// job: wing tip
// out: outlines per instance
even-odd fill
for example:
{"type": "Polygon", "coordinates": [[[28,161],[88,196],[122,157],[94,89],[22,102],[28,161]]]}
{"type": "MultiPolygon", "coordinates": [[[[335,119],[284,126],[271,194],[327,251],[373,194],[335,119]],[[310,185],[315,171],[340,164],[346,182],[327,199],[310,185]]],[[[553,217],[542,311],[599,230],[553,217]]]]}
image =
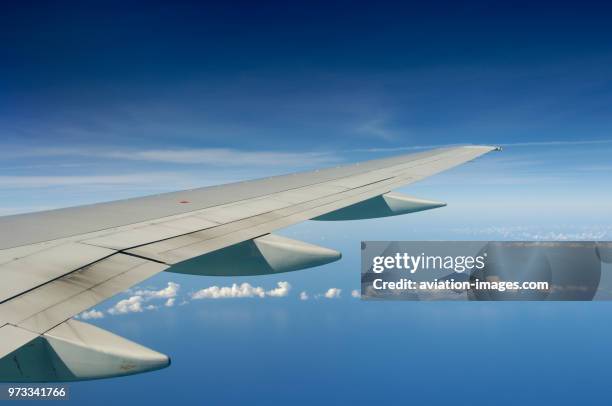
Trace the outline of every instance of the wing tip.
{"type": "Polygon", "coordinates": [[[502,146],[496,145],[466,145],[461,148],[468,149],[477,149],[486,150],[487,152],[492,151],[501,151],[503,150],[502,146]]]}

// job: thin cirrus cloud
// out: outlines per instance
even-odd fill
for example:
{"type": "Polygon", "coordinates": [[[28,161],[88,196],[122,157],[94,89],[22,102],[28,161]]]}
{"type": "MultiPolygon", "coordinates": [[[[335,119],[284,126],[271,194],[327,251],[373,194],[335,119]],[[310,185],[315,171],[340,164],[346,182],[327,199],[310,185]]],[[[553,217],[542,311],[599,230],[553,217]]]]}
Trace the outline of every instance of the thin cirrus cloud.
{"type": "MultiPolygon", "coordinates": [[[[248,170],[249,176],[269,176],[268,170],[276,171],[279,167],[296,170],[329,165],[342,161],[336,154],[328,152],[302,152],[247,151],[219,148],[199,149],[116,150],[108,148],[13,148],[7,154],[8,158],[26,163],[16,167],[8,166],[3,168],[4,174],[0,176],[0,188],[13,190],[57,187],[70,188],[95,188],[117,186],[132,187],[136,186],[160,188],[184,189],[212,184],[218,184],[243,179],[246,174],[240,173],[231,176],[226,173],[208,174],[206,178],[186,170],[196,164],[210,167],[240,170],[248,170]],[[57,164],[57,158],[70,158],[79,162],[70,165],[114,163],[120,161],[135,165],[139,162],[154,164],[166,164],[173,165],[170,171],[142,171],[134,167],[126,173],[116,173],[114,167],[111,173],[66,174],[66,169],[73,169],[63,164],[57,164]],[[28,174],[10,174],[6,171],[11,168],[18,170],[29,170],[28,174]],[[58,174],[49,174],[49,170],[63,170],[58,174]],[[38,163],[33,165],[27,161],[35,158],[38,163]]],[[[12,215],[12,211],[4,209],[12,215]]]]}
{"type": "Polygon", "coordinates": [[[306,163],[311,165],[328,163],[338,161],[337,157],[329,153],[322,153],[311,152],[303,153],[256,151],[244,151],[232,149],[214,148],[210,149],[150,150],[126,152],[112,152],[105,156],[111,158],[181,164],[205,164],[219,166],[284,166],[295,165],[297,161],[302,164],[306,163]]]}
{"type": "Polygon", "coordinates": [[[116,175],[96,175],[74,176],[0,176],[0,187],[7,188],[17,188],[21,189],[60,186],[74,186],[111,185],[155,184],[172,182],[182,177],[178,174],[167,172],[149,173],[139,173],[116,175]]]}
{"type": "Polygon", "coordinates": [[[52,148],[16,148],[11,153],[11,157],[35,157],[39,158],[66,157],[96,158],[101,159],[166,163],[175,164],[201,164],[214,166],[257,167],[263,166],[267,167],[274,166],[313,165],[327,164],[341,160],[336,154],[329,152],[298,152],[276,151],[251,151],[228,148],[197,148],[165,149],[129,149],[121,150],[105,147],[54,147],[52,148]]]}

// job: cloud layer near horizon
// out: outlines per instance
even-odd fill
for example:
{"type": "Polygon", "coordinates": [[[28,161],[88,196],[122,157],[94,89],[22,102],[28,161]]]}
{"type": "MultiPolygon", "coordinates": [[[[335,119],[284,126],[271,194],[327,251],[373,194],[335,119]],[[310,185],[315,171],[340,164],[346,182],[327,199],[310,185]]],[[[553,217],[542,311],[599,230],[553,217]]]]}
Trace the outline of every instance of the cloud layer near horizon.
{"type": "MultiPolygon", "coordinates": [[[[179,298],[180,284],[173,282],[168,282],[166,287],[158,289],[132,289],[127,291],[130,296],[117,302],[105,311],[93,308],[82,313],[76,317],[86,320],[103,318],[107,315],[123,315],[131,313],[141,313],[148,310],[154,310],[164,307],[173,307],[179,298]]],[[[210,286],[188,294],[180,299],[180,304],[183,305],[195,300],[238,299],[251,298],[255,299],[276,298],[283,298],[288,297],[292,289],[291,283],[285,281],[279,281],[272,289],[266,289],[260,286],[254,286],[248,283],[234,283],[229,286],[210,286]]],[[[333,287],[321,293],[310,294],[305,291],[299,293],[298,298],[303,301],[311,299],[340,299],[342,289],[333,287]]],[[[356,289],[351,292],[351,297],[356,298],[360,296],[356,289]]]]}

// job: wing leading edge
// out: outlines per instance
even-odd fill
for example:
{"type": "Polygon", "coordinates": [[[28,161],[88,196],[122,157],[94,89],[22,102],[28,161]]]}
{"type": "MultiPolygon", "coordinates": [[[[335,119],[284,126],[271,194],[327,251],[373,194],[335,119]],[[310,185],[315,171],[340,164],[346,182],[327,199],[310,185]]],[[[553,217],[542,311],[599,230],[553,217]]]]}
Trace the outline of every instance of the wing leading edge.
{"type": "Polygon", "coordinates": [[[250,275],[292,271],[336,261],[342,255],[333,250],[273,235],[273,231],[306,220],[343,220],[391,216],[439,207],[445,204],[392,193],[393,189],[409,184],[474,159],[497,148],[485,146],[468,146],[440,149],[310,172],[74,208],[0,218],[0,275],[5,282],[0,288],[0,381],[65,381],[120,376],[162,368],[170,363],[167,357],[87,324],[75,321],[71,317],[164,270],[201,275],[250,275]]]}

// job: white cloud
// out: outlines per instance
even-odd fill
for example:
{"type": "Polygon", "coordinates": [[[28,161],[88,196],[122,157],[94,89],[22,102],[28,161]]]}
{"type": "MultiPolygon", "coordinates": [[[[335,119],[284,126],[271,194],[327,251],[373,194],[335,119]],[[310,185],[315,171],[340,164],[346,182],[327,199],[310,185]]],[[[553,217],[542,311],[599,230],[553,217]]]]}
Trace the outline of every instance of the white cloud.
{"type": "Polygon", "coordinates": [[[287,282],[286,281],[282,281],[277,283],[278,287],[271,290],[267,292],[267,295],[273,297],[286,297],[291,289],[291,285],[287,282]]]}
{"type": "Polygon", "coordinates": [[[314,299],[319,299],[323,298],[330,299],[335,299],[340,298],[341,293],[343,289],[337,288],[329,288],[328,290],[323,293],[316,294],[314,295],[314,299]]]}
{"type": "Polygon", "coordinates": [[[142,312],[145,310],[153,310],[158,308],[158,306],[152,303],[146,304],[148,302],[155,300],[165,299],[164,307],[172,307],[175,303],[175,299],[180,289],[180,285],[174,282],[168,282],[166,287],[160,290],[140,289],[132,292],[132,296],[127,299],[121,300],[108,310],[108,314],[115,315],[142,312]]]}
{"type": "Polygon", "coordinates": [[[124,299],[116,303],[113,307],[108,310],[108,313],[112,315],[124,314],[138,312],[143,312],[143,297],[136,295],[137,296],[132,296],[128,299],[124,299]]]}
{"type": "Polygon", "coordinates": [[[351,296],[354,298],[360,298],[361,295],[359,290],[352,290],[351,292],[351,296]]]}
{"type": "Polygon", "coordinates": [[[80,317],[85,320],[92,319],[100,319],[104,317],[104,313],[95,309],[91,309],[80,314],[80,317]]]}
{"type": "Polygon", "coordinates": [[[180,289],[180,284],[173,282],[168,282],[167,287],[159,290],[138,290],[134,292],[134,295],[142,296],[146,299],[167,299],[176,297],[178,292],[180,289]]]}
{"type": "Polygon", "coordinates": [[[263,298],[267,296],[272,297],[283,297],[287,295],[291,287],[288,282],[280,281],[282,282],[278,282],[277,287],[268,291],[261,287],[257,287],[253,286],[248,283],[243,283],[239,285],[235,283],[230,286],[218,287],[220,286],[213,286],[199,290],[191,295],[191,298],[195,300],[200,299],[211,299],[234,298],[250,298],[254,297],[263,298]]]}
{"type": "Polygon", "coordinates": [[[342,290],[338,288],[330,288],[325,292],[323,296],[328,299],[332,299],[339,298],[342,290]]]}
{"type": "Polygon", "coordinates": [[[302,291],[299,296],[300,300],[303,300],[304,301],[309,299],[309,295],[306,293],[308,292],[302,291]]]}
{"type": "Polygon", "coordinates": [[[254,287],[247,283],[239,285],[235,283],[230,287],[225,287],[213,286],[199,290],[191,295],[192,299],[196,300],[199,299],[208,299],[231,298],[258,297],[265,297],[265,292],[263,288],[259,287],[254,287]]]}

